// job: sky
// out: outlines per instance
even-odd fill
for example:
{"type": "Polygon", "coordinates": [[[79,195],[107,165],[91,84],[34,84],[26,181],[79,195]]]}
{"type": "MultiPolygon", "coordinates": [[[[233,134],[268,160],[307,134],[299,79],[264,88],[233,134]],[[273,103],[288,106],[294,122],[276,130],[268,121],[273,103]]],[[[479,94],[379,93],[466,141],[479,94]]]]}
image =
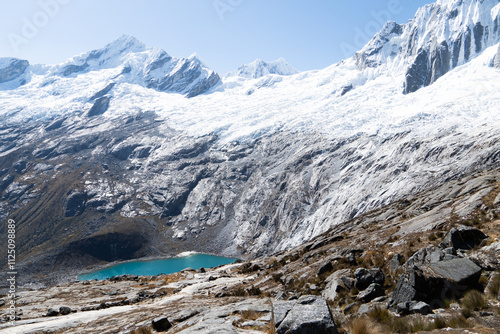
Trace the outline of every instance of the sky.
{"type": "Polygon", "coordinates": [[[194,53],[208,66],[223,75],[259,58],[268,61],[283,57],[299,71],[322,69],[350,56],[362,47],[388,20],[405,23],[412,18],[419,7],[435,1],[421,0],[360,0],[352,1],[328,0],[117,0],[0,0],[0,57],[15,57],[29,60],[33,64],[57,64],[75,55],[100,48],[124,34],[134,36],[150,47],[160,47],[175,57],[187,57],[194,53]]]}

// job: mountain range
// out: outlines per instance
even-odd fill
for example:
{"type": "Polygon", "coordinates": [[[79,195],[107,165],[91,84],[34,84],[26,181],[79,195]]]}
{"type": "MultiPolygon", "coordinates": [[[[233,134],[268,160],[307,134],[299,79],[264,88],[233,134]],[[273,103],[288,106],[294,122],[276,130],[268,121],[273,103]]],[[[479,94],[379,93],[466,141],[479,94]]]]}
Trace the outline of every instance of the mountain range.
{"type": "Polygon", "coordinates": [[[241,257],[255,257],[294,247],[336,226],[373,210],[471,173],[499,167],[500,119],[500,2],[496,0],[441,0],[419,9],[414,18],[405,24],[389,22],[354,56],[321,70],[298,72],[283,59],[273,62],[256,61],[222,77],[196,57],[176,58],[157,48],[149,48],[133,37],[123,36],[103,48],[76,56],[59,65],[31,65],[26,59],[0,58],[0,220],[15,219],[18,227],[18,252],[25,266],[27,280],[45,275],[48,267],[54,271],[112,261],[155,255],[174,255],[183,251],[197,251],[241,257]]]}

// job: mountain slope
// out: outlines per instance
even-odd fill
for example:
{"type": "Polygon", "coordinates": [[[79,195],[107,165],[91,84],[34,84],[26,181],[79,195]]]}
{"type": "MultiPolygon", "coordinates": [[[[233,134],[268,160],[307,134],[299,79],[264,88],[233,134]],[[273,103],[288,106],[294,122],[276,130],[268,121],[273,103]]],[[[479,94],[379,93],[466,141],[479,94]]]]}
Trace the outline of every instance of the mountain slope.
{"type": "Polygon", "coordinates": [[[420,10],[406,26],[390,22],[357,55],[325,69],[291,75],[265,75],[251,80],[233,75],[220,80],[196,58],[176,59],[159,49],[148,49],[134,38],[124,37],[100,50],[92,51],[55,66],[28,66],[22,61],[2,60],[1,73],[11,80],[0,85],[0,219],[14,218],[19,225],[20,258],[48,258],[60,263],[80,265],[151,255],[171,255],[188,250],[252,257],[292,247],[364,213],[467,174],[499,167],[500,117],[500,71],[492,66],[498,50],[490,18],[496,13],[498,1],[437,2],[420,10]],[[433,65],[431,72],[420,71],[413,63],[436,64],[447,56],[419,57],[418,49],[452,40],[473,23],[488,27],[489,37],[482,37],[479,51],[462,58],[446,72],[433,65]],[[428,86],[416,83],[413,94],[402,94],[411,69],[416,77],[433,77],[428,86]],[[443,19],[452,15],[457,23],[438,30],[443,19]],[[418,33],[408,52],[410,31],[416,26],[418,33]],[[15,81],[26,75],[26,83],[15,81]],[[118,245],[130,245],[122,252],[118,245]]]}

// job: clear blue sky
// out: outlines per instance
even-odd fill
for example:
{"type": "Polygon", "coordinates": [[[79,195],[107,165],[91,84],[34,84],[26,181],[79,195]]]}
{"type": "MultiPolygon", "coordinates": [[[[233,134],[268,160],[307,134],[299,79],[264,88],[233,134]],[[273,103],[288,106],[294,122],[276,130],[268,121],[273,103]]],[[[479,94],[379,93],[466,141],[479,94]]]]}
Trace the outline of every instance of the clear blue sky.
{"type": "Polygon", "coordinates": [[[163,47],[171,56],[186,57],[196,52],[207,65],[222,74],[258,58],[270,61],[284,56],[297,70],[307,70],[323,68],[349,56],[371,38],[374,31],[380,29],[387,18],[402,24],[412,18],[418,7],[434,1],[420,0],[361,0],[353,1],[329,0],[96,0],[0,0],[0,57],[12,56],[26,59],[33,63],[55,64],[77,54],[101,47],[124,34],[133,35],[149,46],[163,47]]]}

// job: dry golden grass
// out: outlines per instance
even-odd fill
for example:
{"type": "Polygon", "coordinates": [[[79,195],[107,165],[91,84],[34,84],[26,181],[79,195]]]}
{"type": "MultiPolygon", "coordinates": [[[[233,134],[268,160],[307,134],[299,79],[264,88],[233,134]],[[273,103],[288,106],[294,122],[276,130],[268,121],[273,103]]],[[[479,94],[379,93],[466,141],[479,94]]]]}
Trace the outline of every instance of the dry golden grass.
{"type": "Polygon", "coordinates": [[[360,317],[352,320],[347,326],[347,330],[349,334],[382,334],[388,333],[392,332],[385,327],[366,317],[360,317]]]}
{"type": "Polygon", "coordinates": [[[153,332],[151,328],[147,327],[141,327],[139,328],[134,330],[129,333],[131,334],[152,334],[153,332]]]}

